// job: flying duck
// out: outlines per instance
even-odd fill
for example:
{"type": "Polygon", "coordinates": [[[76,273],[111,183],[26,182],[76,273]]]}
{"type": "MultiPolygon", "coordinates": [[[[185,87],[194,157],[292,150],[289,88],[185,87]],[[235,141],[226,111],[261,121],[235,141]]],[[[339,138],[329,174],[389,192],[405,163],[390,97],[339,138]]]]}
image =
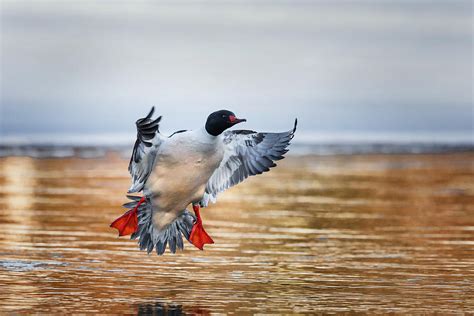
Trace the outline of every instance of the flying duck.
{"type": "Polygon", "coordinates": [[[200,207],[206,207],[211,202],[215,203],[218,194],[241,182],[249,176],[261,174],[276,166],[274,161],[282,159],[296,130],[297,119],[292,130],[278,133],[261,133],[249,130],[227,130],[235,125],[247,120],[237,118],[232,111],[222,110],[211,113],[208,117],[204,127],[196,130],[180,130],[167,137],[159,132],[160,117],[153,120],[154,106],[147,116],[136,121],[137,136],[128,168],[132,178],[132,183],[127,193],[142,192],[142,196],[128,195],[129,202],[123,205],[128,211],[111,223],[111,227],[117,228],[120,236],[131,235],[131,239],[138,239],[139,248],[150,253],[155,247],[157,255],[163,255],[168,244],[172,253],[184,248],[182,234],[193,245],[202,250],[205,244],[215,243],[204,229],[200,213],[200,207]],[[192,203],[194,215],[185,209],[192,203]]]}

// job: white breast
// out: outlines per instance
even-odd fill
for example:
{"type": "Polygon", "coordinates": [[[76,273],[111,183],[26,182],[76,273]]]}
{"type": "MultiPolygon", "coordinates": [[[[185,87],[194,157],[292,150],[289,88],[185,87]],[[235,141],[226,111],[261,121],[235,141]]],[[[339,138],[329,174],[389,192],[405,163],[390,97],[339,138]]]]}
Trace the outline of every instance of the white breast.
{"type": "Polygon", "coordinates": [[[223,156],[223,149],[220,141],[218,137],[214,137],[206,133],[204,129],[176,134],[162,145],[156,159],[154,169],[145,185],[146,192],[150,192],[153,196],[154,210],[154,221],[157,226],[162,227],[168,224],[185,209],[190,203],[200,201],[203,196],[207,182],[221,161],[223,156]]]}

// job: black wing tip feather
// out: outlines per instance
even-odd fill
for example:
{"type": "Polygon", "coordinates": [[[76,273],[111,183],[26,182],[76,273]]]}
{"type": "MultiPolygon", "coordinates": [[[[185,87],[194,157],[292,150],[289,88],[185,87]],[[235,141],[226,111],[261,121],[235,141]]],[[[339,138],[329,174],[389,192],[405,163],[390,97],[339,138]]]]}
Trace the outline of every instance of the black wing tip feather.
{"type": "Polygon", "coordinates": [[[155,107],[153,105],[149,112],[145,117],[141,118],[136,121],[137,133],[137,138],[133,148],[132,154],[129,165],[129,170],[131,173],[132,162],[138,163],[140,161],[139,152],[138,152],[140,144],[142,144],[146,147],[150,147],[154,144],[150,140],[154,138],[157,132],[159,132],[159,123],[162,119],[162,115],[155,119],[151,119],[155,111],[155,107]]]}
{"type": "Polygon", "coordinates": [[[137,131],[137,137],[145,146],[150,147],[152,146],[152,143],[147,141],[153,138],[158,131],[159,127],[159,123],[162,119],[162,115],[155,119],[151,119],[155,109],[155,107],[153,106],[147,116],[136,121],[137,131]]]}
{"type": "Polygon", "coordinates": [[[296,132],[298,120],[299,119],[295,118],[294,125],[292,132],[293,135],[295,132],[296,132]]]}
{"type": "Polygon", "coordinates": [[[155,109],[155,108],[156,107],[152,106],[149,112],[146,116],[146,117],[138,119],[136,122],[137,125],[142,122],[147,120],[151,118],[154,113],[155,109]]]}
{"type": "Polygon", "coordinates": [[[150,118],[153,114],[155,110],[155,106],[152,106],[146,118],[150,118]]]}

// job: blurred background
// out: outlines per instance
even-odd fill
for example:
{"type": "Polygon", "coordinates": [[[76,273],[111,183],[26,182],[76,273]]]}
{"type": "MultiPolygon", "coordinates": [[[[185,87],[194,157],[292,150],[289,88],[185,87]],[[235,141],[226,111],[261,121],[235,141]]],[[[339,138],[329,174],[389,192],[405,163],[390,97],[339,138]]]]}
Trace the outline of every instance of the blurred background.
{"type": "Polygon", "coordinates": [[[474,271],[473,1],[450,0],[334,1],[97,1],[0,1],[0,314],[153,314],[157,315],[264,314],[433,314],[474,314],[474,271]],[[210,112],[225,108],[248,120],[237,128],[265,131],[289,131],[296,116],[300,123],[287,155],[272,171],[249,179],[219,195],[218,202],[202,211],[205,227],[216,243],[200,251],[187,242],[182,252],[160,256],[139,251],[135,241],[119,238],[109,224],[126,210],[122,208],[130,182],[127,167],[135,138],[135,120],[146,115],[152,105],[163,118],[160,129],[164,134],[202,127],[210,112]]]}
{"type": "Polygon", "coordinates": [[[86,142],[133,142],[134,120],[146,114],[153,104],[163,116],[162,131],[170,133],[176,130],[201,127],[209,112],[226,107],[249,121],[243,128],[262,130],[287,130],[296,116],[300,121],[298,141],[339,141],[343,139],[455,141],[472,141],[473,118],[472,1],[207,1],[203,2],[105,1],[1,1],[1,70],[0,131],[3,141],[12,143],[47,141],[80,142],[83,135],[88,135],[86,142]]]}

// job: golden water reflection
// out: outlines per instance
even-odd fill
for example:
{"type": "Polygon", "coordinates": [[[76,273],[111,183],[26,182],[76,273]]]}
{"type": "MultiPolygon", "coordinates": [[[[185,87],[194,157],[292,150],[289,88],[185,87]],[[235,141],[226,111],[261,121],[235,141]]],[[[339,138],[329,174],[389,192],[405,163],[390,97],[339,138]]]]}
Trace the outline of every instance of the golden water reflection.
{"type": "Polygon", "coordinates": [[[343,312],[389,312],[410,313],[474,311],[474,154],[428,155],[380,155],[316,157],[291,157],[281,162],[280,167],[263,176],[253,178],[221,195],[218,204],[206,209],[203,215],[207,229],[216,243],[202,252],[187,245],[184,252],[160,257],[139,251],[134,241],[119,238],[107,225],[123,211],[124,193],[128,187],[127,161],[112,153],[102,159],[34,159],[23,157],[0,158],[0,312],[111,313],[141,314],[158,313],[190,314],[275,312],[284,313],[343,312]]]}

